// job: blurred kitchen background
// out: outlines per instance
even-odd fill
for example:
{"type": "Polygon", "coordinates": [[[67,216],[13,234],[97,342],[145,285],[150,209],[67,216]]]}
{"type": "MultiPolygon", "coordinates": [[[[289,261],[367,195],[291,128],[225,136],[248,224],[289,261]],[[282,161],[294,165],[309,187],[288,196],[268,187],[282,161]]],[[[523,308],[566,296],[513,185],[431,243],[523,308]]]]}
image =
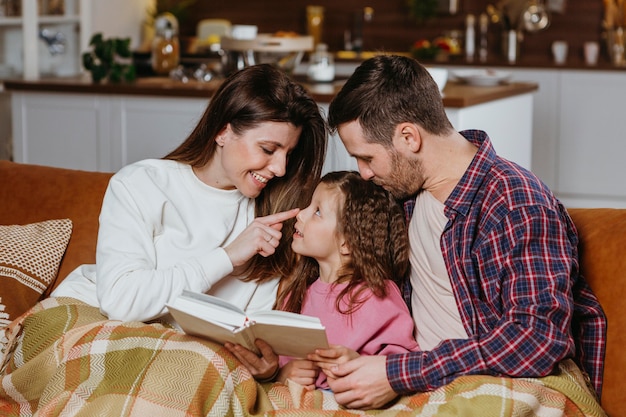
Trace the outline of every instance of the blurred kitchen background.
{"type": "Polygon", "coordinates": [[[277,0],[262,2],[255,0],[223,1],[189,0],[0,0],[0,78],[25,75],[71,75],[82,71],[78,55],[87,48],[90,36],[99,31],[106,36],[131,37],[133,51],[149,53],[151,39],[154,34],[154,17],[163,12],[171,12],[178,18],[181,56],[207,53],[207,38],[199,39],[199,23],[208,19],[222,19],[234,25],[255,25],[260,33],[290,32],[307,35],[307,6],[321,6],[322,20],[319,40],[327,44],[331,52],[350,50],[409,52],[417,40],[432,40],[444,36],[452,39],[461,49],[451,56],[451,64],[462,63],[469,18],[473,19],[476,55],[479,47],[481,14],[487,19],[484,45],[487,55],[483,63],[508,64],[503,47],[503,37],[509,29],[518,29],[519,43],[515,65],[552,65],[551,44],[556,40],[565,40],[569,46],[568,66],[584,65],[582,50],[584,42],[598,42],[602,48],[598,65],[611,64],[610,52],[605,45],[607,4],[617,1],[617,12],[612,20],[623,20],[623,0],[345,0],[340,2],[328,0],[303,1],[277,0]],[[536,3],[546,8],[549,14],[549,24],[545,29],[535,32],[523,28],[521,15],[524,9],[536,3]],[[36,69],[27,68],[34,59],[36,63],[36,69]],[[23,33],[29,38],[24,43],[23,33]]]}
{"type": "MultiPolygon", "coordinates": [[[[181,24],[181,37],[194,37],[196,24],[203,18],[223,18],[237,24],[252,24],[258,26],[259,32],[290,31],[306,34],[307,28],[306,4],[314,4],[324,7],[324,19],[322,33],[322,41],[328,44],[331,51],[345,50],[346,33],[350,33],[353,38],[363,36],[363,50],[403,51],[408,52],[414,42],[422,38],[431,39],[455,31],[460,37],[464,36],[467,14],[474,14],[477,23],[481,13],[490,14],[488,37],[489,56],[495,60],[501,57],[501,36],[506,27],[503,19],[493,24],[490,9],[520,10],[529,0],[414,0],[427,16],[430,4],[434,4],[435,11],[432,17],[420,20],[410,14],[410,2],[406,0],[345,0],[340,2],[328,0],[318,0],[311,3],[288,0],[274,0],[270,2],[260,2],[256,0],[234,1],[197,1],[189,6],[189,11],[181,24]],[[364,10],[367,6],[373,10],[370,17],[364,15],[364,10]]],[[[550,26],[545,30],[535,33],[526,32],[521,47],[520,59],[529,61],[551,63],[550,44],[557,39],[568,41],[571,51],[582,60],[582,45],[588,41],[602,41],[604,4],[599,0],[545,0],[545,5],[550,11],[550,26]]]]}
{"type": "MultiPolygon", "coordinates": [[[[280,35],[284,40],[313,33],[335,59],[336,81],[340,82],[366,57],[378,52],[413,54],[427,66],[446,68],[453,74],[455,70],[470,69],[506,71],[513,80],[538,84],[538,89],[533,95],[532,140],[532,170],[569,203],[579,205],[626,206],[626,184],[622,179],[626,172],[622,157],[626,152],[624,102],[626,80],[623,33],[625,0],[347,0],[341,1],[243,0],[0,0],[0,158],[11,159],[12,125],[20,123],[13,131],[25,132],[17,114],[50,114],[50,120],[43,117],[29,129],[40,128],[42,145],[51,146],[47,136],[51,133],[44,121],[56,124],[56,110],[75,109],[77,116],[85,107],[79,99],[90,97],[97,101],[99,94],[71,96],[73,107],[59,102],[64,94],[56,94],[44,112],[37,100],[27,109],[10,97],[4,86],[10,79],[33,80],[33,84],[21,87],[37,89],[36,79],[85,78],[80,55],[88,49],[91,36],[99,32],[105,37],[130,38],[134,62],[141,77],[150,76],[155,24],[164,12],[175,16],[182,65],[193,68],[222,58],[221,39],[216,28],[253,26],[259,34],[280,35]],[[568,51],[563,63],[555,63],[551,46],[557,41],[566,42],[568,51]],[[584,44],[600,46],[597,63],[588,66],[583,55],[584,44]],[[313,9],[317,11],[318,29],[309,29],[313,9]],[[437,53],[431,54],[431,45],[436,45],[437,53]]],[[[310,61],[310,49],[293,74],[306,82],[306,68],[310,61]]],[[[146,126],[139,123],[137,136],[148,142],[154,139],[144,138],[146,126]]],[[[170,108],[181,108],[180,102],[163,96],[170,108]]],[[[138,110],[151,112],[143,100],[138,110]]],[[[67,142],[66,132],[55,139],[67,142]]]]}

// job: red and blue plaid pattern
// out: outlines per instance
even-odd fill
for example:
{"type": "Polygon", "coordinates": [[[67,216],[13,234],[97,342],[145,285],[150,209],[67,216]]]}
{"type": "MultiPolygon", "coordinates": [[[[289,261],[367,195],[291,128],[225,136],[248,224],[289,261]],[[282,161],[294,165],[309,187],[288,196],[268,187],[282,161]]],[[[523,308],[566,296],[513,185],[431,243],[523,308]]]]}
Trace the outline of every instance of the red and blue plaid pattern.
{"type": "MultiPolygon", "coordinates": [[[[579,272],[577,231],[566,210],[547,187],[534,175],[520,166],[497,156],[487,135],[483,131],[469,130],[461,133],[479,148],[470,166],[445,203],[445,213],[449,220],[441,238],[441,247],[463,323],[470,338],[444,341],[431,351],[392,355],[387,358],[387,373],[394,391],[404,394],[432,390],[449,383],[460,376],[478,374],[517,377],[539,377],[551,374],[564,358],[575,358],[579,365],[589,376],[597,394],[601,394],[604,356],[606,345],[606,317],[597,299],[579,272]]],[[[407,220],[411,218],[414,203],[413,199],[404,203],[407,220]]],[[[407,280],[404,290],[406,301],[410,300],[410,284],[407,280]]]]}

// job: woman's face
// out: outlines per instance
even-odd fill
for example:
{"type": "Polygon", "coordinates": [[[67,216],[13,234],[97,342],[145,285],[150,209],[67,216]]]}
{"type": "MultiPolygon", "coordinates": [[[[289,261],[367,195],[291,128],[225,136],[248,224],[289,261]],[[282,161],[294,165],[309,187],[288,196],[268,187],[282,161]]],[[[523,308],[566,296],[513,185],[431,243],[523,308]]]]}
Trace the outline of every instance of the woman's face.
{"type": "Polygon", "coordinates": [[[218,149],[211,168],[211,175],[216,178],[208,178],[213,186],[223,189],[237,189],[248,198],[256,198],[272,178],[285,176],[288,156],[296,146],[302,129],[286,122],[264,122],[256,127],[245,131],[239,136],[232,129],[230,123],[216,138],[218,149]]]}
{"type": "Polygon", "coordinates": [[[341,202],[341,192],[335,188],[329,188],[325,183],[320,183],[314,192],[310,205],[306,208],[300,211],[296,217],[295,232],[293,236],[292,248],[296,253],[316,259],[319,263],[330,262],[334,264],[340,261],[340,247],[342,243],[340,234],[337,230],[338,224],[338,208],[341,202]]]}

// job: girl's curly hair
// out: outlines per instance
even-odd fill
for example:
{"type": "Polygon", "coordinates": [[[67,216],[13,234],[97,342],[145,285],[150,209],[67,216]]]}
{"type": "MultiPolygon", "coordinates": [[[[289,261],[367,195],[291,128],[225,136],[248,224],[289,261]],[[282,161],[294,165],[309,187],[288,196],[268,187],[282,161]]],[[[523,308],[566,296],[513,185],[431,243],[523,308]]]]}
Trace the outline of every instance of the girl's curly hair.
{"type": "MultiPolygon", "coordinates": [[[[347,315],[356,310],[366,300],[361,296],[364,290],[369,289],[377,298],[386,296],[385,280],[392,278],[399,286],[409,268],[409,245],[407,228],[402,208],[389,192],[370,181],[362,179],[358,173],[353,171],[338,171],[326,174],[320,181],[331,189],[336,188],[344,198],[338,199],[338,233],[342,233],[350,249],[349,261],[340,268],[338,283],[349,282],[336,301],[337,310],[347,315]]],[[[314,259],[302,256],[299,260],[295,273],[279,296],[277,305],[288,311],[300,312],[308,286],[319,277],[319,267],[314,259]]]]}

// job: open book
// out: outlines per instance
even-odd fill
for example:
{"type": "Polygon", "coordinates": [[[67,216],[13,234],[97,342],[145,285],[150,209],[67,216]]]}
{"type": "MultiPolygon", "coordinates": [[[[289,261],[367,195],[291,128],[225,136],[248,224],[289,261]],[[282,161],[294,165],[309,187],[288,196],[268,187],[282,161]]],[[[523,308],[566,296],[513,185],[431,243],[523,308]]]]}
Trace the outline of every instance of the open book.
{"type": "Polygon", "coordinates": [[[251,314],[247,314],[239,308],[220,298],[206,294],[184,291],[182,295],[176,298],[171,304],[167,304],[170,313],[184,331],[188,334],[202,337],[222,344],[226,342],[237,343],[256,353],[260,353],[254,342],[258,338],[270,344],[276,354],[281,355],[303,358],[317,348],[328,348],[328,343],[325,329],[318,318],[284,311],[273,310],[255,312],[251,314]]]}

